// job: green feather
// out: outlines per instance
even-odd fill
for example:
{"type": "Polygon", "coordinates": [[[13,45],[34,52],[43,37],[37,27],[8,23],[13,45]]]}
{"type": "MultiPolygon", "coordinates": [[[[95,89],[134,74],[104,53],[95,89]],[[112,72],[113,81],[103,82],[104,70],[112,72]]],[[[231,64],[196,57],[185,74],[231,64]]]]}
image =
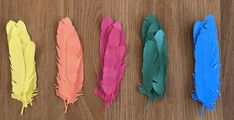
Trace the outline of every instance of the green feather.
{"type": "Polygon", "coordinates": [[[142,27],[142,41],[144,49],[143,50],[143,58],[142,75],[143,83],[141,87],[139,89],[140,92],[148,97],[150,102],[151,101],[156,100],[160,98],[162,99],[164,96],[166,85],[167,65],[168,61],[167,48],[165,33],[161,25],[158,20],[154,15],[150,14],[149,14],[144,21],[142,27]]]}

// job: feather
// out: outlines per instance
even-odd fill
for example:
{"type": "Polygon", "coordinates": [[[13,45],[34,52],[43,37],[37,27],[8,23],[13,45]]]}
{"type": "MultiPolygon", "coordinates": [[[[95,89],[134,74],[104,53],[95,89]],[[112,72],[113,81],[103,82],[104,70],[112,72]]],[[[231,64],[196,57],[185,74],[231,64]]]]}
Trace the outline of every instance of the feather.
{"type": "Polygon", "coordinates": [[[144,94],[145,95],[149,98],[147,107],[148,106],[149,106],[151,101],[155,100],[159,98],[163,98],[165,93],[166,85],[167,65],[168,61],[167,50],[167,45],[164,30],[155,15],[149,14],[144,21],[142,27],[142,33],[143,53],[143,58],[142,75],[143,83],[140,87],[139,89],[140,93],[144,94]]]}
{"type": "Polygon", "coordinates": [[[28,107],[28,103],[32,105],[33,97],[37,95],[36,90],[36,82],[37,80],[35,62],[34,58],[35,56],[35,45],[33,41],[32,42],[29,35],[28,35],[26,27],[23,21],[19,20],[17,23],[13,21],[8,22],[6,27],[7,35],[9,50],[9,57],[11,65],[12,92],[11,97],[14,99],[21,101],[23,105],[22,104],[21,114],[22,116],[24,108],[28,107]]]}
{"type": "Polygon", "coordinates": [[[82,90],[84,76],[83,69],[83,56],[81,44],[77,33],[71,21],[67,16],[66,18],[64,18],[60,21],[59,22],[56,39],[57,37],[57,48],[56,46],[57,52],[57,64],[58,70],[57,75],[56,94],[64,100],[65,108],[65,114],[67,111],[68,105],[77,101],[79,96],[82,95],[81,88],[82,90]]]}
{"type": "Polygon", "coordinates": [[[124,33],[121,26],[120,22],[115,22],[109,17],[105,17],[102,22],[101,26],[100,43],[100,49],[101,65],[102,73],[98,79],[99,85],[94,91],[95,95],[100,96],[103,100],[106,107],[107,107],[111,106],[114,100],[118,94],[119,92],[121,80],[122,80],[126,65],[124,61],[125,54],[126,50],[125,39],[124,33]]]}
{"type": "Polygon", "coordinates": [[[195,89],[192,93],[192,97],[193,99],[202,103],[202,110],[201,115],[203,114],[205,107],[209,109],[210,110],[214,110],[214,105],[217,98],[218,97],[220,97],[220,71],[219,50],[217,33],[216,24],[214,16],[210,15],[208,15],[205,21],[197,21],[194,25],[193,37],[194,39],[193,44],[194,42],[194,53],[195,65],[193,78],[194,80],[195,89]]]}

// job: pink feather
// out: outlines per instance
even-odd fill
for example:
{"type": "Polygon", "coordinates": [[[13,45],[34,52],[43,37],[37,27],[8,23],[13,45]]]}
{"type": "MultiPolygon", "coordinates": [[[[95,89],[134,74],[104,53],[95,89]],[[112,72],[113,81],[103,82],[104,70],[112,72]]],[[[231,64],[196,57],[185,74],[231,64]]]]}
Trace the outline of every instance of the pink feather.
{"type": "Polygon", "coordinates": [[[101,25],[100,46],[101,65],[102,73],[98,81],[99,83],[99,87],[95,89],[95,95],[100,96],[103,100],[105,104],[106,107],[109,107],[113,102],[119,92],[121,80],[122,80],[126,65],[124,62],[125,52],[126,52],[125,37],[120,22],[115,22],[109,17],[105,17],[107,18],[104,18],[101,25]]]}
{"type": "Polygon", "coordinates": [[[57,79],[56,90],[56,94],[64,100],[65,108],[65,113],[67,112],[68,104],[73,103],[78,100],[78,96],[82,95],[81,90],[83,83],[84,76],[83,71],[83,56],[82,49],[79,38],[75,29],[71,21],[68,17],[62,19],[59,23],[58,29],[57,32],[57,57],[57,64],[58,68],[57,79]]]}

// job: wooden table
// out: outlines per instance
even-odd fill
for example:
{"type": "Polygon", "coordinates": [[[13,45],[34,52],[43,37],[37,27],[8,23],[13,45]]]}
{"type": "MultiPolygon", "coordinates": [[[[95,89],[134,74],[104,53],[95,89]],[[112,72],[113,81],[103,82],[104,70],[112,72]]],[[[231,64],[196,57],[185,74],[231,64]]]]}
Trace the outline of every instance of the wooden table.
{"type": "Polygon", "coordinates": [[[222,87],[221,91],[222,97],[218,100],[213,112],[206,110],[203,119],[206,120],[230,120],[234,119],[234,80],[234,50],[232,50],[234,46],[234,29],[234,2],[231,0],[0,0],[0,120],[200,120],[199,112],[201,111],[201,105],[190,98],[193,87],[192,75],[194,62],[193,57],[193,40],[192,35],[193,25],[196,20],[204,19],[207,14],[212,13],[216,18],[219,34],[219,40],[221,52],[222,73],[221,77],[222,87]],[[96,74],[100,71],[99,48],[99,43],[100,23],[103,17],[108,15],[122,22],[126,35],[127,49],[128,47],[126,58],[127,66],[124,78],[121,85],[121,91],[113,105],[110,109],[104,110],[101,107],[101,100],[93,94],[93,89],[97,86],[96,79],[96,74]],[[141,81],[142,53],[140,29],[144,18],[150,12],[157,15],[165,29],[167,38],[169,57],[169,64],[166,95],[165,100],[154,102],[150,109],[146,109],[147,98],[140,94],[137,89],[141,81]],[[20,116],[21,102],[11,99],[10,95],[11,91],[11,85],[9,57],[5,27],[7,22],[12,19],[25,21],[30,35],[32,39],[36,44],[36,61],[38,80],[38,94],[33,102],[33,106],[26,109],[23,116],[20,116]],[[85,76],[85,80],[83,90],[84,96],[80,97],[79,101],[69,106],[68,113],[64,115],[64,105],[62,100],[55,95],[54,87],[57,69],[56,64],[56,31],[59,19],[68,15],[72,20],[78,32],[84,52],[85,76]]]}

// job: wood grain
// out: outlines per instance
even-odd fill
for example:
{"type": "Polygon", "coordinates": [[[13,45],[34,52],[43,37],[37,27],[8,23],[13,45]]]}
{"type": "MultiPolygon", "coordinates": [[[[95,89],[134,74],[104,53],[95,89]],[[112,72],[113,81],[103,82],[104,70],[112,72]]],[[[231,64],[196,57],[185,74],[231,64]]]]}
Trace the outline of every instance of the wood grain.
{"type": "Polygon", "coordinates": [[[234,97],[231,91],[234,89],[232,79],[233,69],[232,62],[234,58],[232,50],[234,43],[230,41],[234,37],[231,30],[234,27],[232,23],[234,20],[229,14],[234,12],[232,8],[234,3],[220,0],[16,0],[0,0],[0,100],[0,119],[3,120],[189,120],[200,120],[199,112],[201,111],[201,105],[190,98],[193,87],[192,77],[193,69],[192,32],[193,24],[196,20],[203,19],[210,13],[215,15],[219,32],[219,38],[221,38],[220,30],[221,18],[220,9],[226,13],[221,16],[225,20],[227,16],[227,23],[222,21],[223,28],[225,29],[227,36],[222,36],[221,44],[222,68],[222,100],[219,99],[215,107],[215,111],[211,112],[206,110],[203,119],[206,120],[225,120],[234,119],[232,112],[234,103],[232,102],[234,97]],[[101,99],[93,95],[93,89],[97,86],[96,79],[96,74],[100,71],[99,48],[99,41],[100,23],[102,18],[107,15],[122,22],[126,36],[128,50],[126,55],[127,67],[124,78],[121,85],[121,91],[113,105],[110,109],[104,110],[101,107],[101,99]],[[26,23],[30,36],[37,46],[36,53],[36,62],[38,78],[38,95],[33,102],[33,106],[26,109],[24,115],[20,117],[21,103],[10,98],[11,84],[9,58],[5,27],[6,24],[9,19],[16,20],[22,19],[26,23]],[[141,76],[142,54],[140,30],[144,17],[150,12],[157,15],[165,29],[167,38],[169,57],[169,65],[166,96],[164,100],[155,102],[150,109],[146,109],[145,104],[146,106],[147,98],[140,94],[137,89],[141,81],[141,76]],[[69,16],[72,20],[78,32],[84,52],[85,76],[85,81],[83,91],[84,95],[74,104],[69,106],[68,113],[64,115],[64,105],[62,100],[55,95],[54,86],[57,69],[56,64],[56,59],[55,38],[58,21],[64,16],[69,16]]]}
{"type": "Polygon", "coordinates": [[[234,110],[234,101],[233,103],[234,96],[233,92],[234,90],[234,86],[233,88],[234,82],[233,80],[234,76],[234,67],[233,63],[234,59],[234,53],[232,49],[233,49],[234,45],[234,40],[233,42],[234,36],[234,1],[230,0],[221,0],[221,28],[222,32],[221,41],[221,45],[222,69],[222,78],[221,78],[223,82],[222,86],[222,90],[223,96],[222,94],[223,111],[223,115],[225,120],[233,120],[234,118],[233,112],[234,110]]]}

